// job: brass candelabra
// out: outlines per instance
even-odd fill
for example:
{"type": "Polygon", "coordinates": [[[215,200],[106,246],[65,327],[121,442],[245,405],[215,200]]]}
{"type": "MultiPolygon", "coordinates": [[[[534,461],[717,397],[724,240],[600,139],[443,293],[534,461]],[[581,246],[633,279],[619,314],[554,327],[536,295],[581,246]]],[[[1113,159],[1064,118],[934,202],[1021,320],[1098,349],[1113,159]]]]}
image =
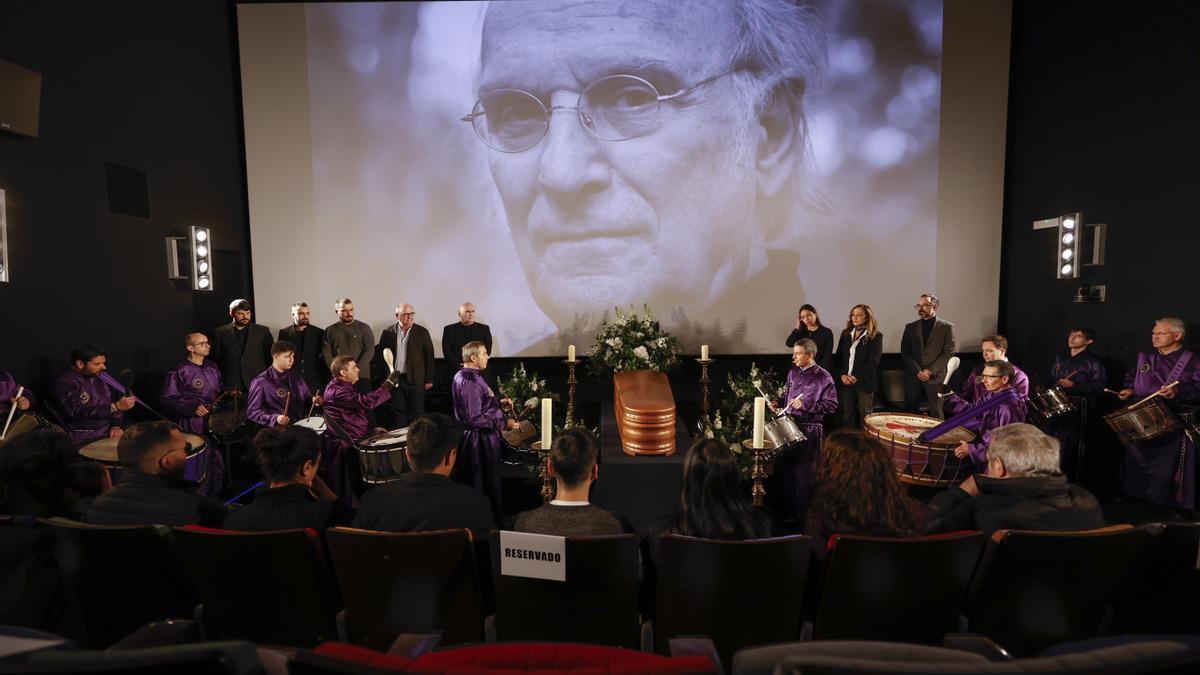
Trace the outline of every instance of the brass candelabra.
{"type": "Polygon", "coordinates": [[[715,360],[711,359],[696,359],[701,366],[701,373],[700,380],[702,396],[702,415],[707,418],[709,411],[709,387],[710,383],[708,367],[715,360]]]}
{"type": "Polygon", "coordinates": [[[771,441],[764,439],[762,448],[753,448],[753,439],[746,439],[742,441],[743,449],[753,452],[753,462],[751,475],[752,483],[751,493],[753,505],[757,507],[763,506],[763,499],[766,493],[766,489],[764,485],[764,480],[767,476],[763,455],[774,447],[771,441]]]}

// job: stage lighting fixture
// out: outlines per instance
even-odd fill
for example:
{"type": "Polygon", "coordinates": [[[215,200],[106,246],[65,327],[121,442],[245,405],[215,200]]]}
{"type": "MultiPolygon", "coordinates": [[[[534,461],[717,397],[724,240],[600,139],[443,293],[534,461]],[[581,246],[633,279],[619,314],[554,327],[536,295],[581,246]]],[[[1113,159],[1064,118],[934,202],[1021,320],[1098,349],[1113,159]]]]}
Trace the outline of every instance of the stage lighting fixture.
{"type": "Polygon", "coordinates": [[[191,226],[192,272],[192,290],[207,291],[213,291],[213,279],[211,253],[212,253],[211,234],[207,227],[191,226]]]}
{"type": "Polygon", "coordinates": [[[1076,278],[1080,275],[1078,261],[1080,250],[1080,238],[1077,228],[1082,221],[1082,215],[1077,213],[1063,215],[1059,217],[1057,255],[1057,278],[1076,278]]]}

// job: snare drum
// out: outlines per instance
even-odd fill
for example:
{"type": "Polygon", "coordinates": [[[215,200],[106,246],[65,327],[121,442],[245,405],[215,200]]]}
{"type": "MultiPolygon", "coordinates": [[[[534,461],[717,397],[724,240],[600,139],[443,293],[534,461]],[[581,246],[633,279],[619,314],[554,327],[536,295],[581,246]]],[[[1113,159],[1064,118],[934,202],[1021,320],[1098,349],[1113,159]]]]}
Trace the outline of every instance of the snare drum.
{"type": "Polygon", "coordinates": [[[387,483],[398,479],[404,470],[405,462],[404,454],[407,444],[408,427],[373,435],[355,443],[354,446],[358,453],[363,482],[370,485],[387,483]]]}
{"type": "Polygon", "coordinates": [[[246,419],[246,411],[244,406],[237,406],[232,408],[211,412],[206,419],[209,432],[218,442],[227,446],[241,443],[249,440],[258,429],[258,425],[246,419]]]}
{"type": "Polygon", "coordinates": [[[326,431],[326,422],[323,416],[313,416],[300,419],[292,423],[296,426],[306,428],[315,432],[319,435],[323,435],[326,431]]]}
{"type": "Polygon", "coordinates": [[[955,456],[954,450],[961,442],[974,440],[973,433],[962,427],[958,427],[930,442],[921,442],[918,437],[921,433],[942,423],[942,420],[920,415],[900,413],[872,413],[864,418],[863,431],[878,440],[889,452],[901,481],[909,484],[933,487],[955,487],[975,472],[970,456],[961,459],[955,456]]]}
{"type": "Polygon", "coordinates": [[[1181,423],[1161,398],[1154,398],[1104,415],[1104,419],[1118,436],[1123,444],[1129,444],[1156,438],[1181,429],[1181,423]]]}
{"type": "Polygon", "coordinates": [[[1075,407],[1068,394],[1059,387],[1055,386],[1048,389],[1040,389],[1034,392],[1028,400],[1029,406],[1041,421],[1047,421],[1069,412],[1074,411],[1075,407]]]}
{"type": "Polygon", "coordinates": [[[764,425],[764,438],[772,443],[774,448],[784,450],[792,445],[805,441],[806,437],[801,430],[798,424],[791,415],[785,413],[764,425]]]}
{"type": "MultiPolygon", "coordinates": [[[[106,437],[86,444],[78,450],[79,454],[85,457],[96,461],[110,468],[119,468],[120,464],[117,449],[120,438],[106,437]]],[[[206,451],[206,440],[201,436],[183,432],[183,436],[188,445],[188,462],[192,462],[206,451]]],[[[196,482],[200,482],[204,478],[203,474],[196,482]]]]}

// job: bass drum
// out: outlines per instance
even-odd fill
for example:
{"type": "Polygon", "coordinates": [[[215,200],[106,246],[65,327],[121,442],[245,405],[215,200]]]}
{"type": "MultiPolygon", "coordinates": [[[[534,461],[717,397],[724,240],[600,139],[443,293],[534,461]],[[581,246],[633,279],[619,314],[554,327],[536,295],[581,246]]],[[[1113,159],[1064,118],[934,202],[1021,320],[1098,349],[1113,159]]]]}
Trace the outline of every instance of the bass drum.
{"type": "Polygon", "coordinates": [[[24,434],[39,429],[51,430],[65,433],[63,428],[37,412],[25,411],[15,418],[9,427],[4,439],[0,440],[0,446],[24,434]]]}
{"type": "Polygon", "coordinates": [[[260,427],[246,418],[246,411],[244,406],[235,406],[211,412],[207,417],[207,426],[209,433],[216,441],[225,446],[249,442],[260,427]]]}
{"type": "Polygon", "coordinates": [[[920,415],[901,413],[874,413],[866,416],[863,423],[863,431],[877,439],[890,454],[901,482],[916,485],[939,488],[956,486],[974,473],[973,461],[968,457],[960,459],[953,452],[961,442],[974,440],[974,433],[962,427],[958,427],[930,442],[921,442],[918,437],[921,433],[940,424],[943,420],[920,415]]]}
{"type": "Polygon", "coordinates": [[[363,482],[369,485],[384,484],[398,479],[405,469],[405,451],[407,444],[408,427],[372,435],[353,444],[359,455],[361,473],[363,482]]]}

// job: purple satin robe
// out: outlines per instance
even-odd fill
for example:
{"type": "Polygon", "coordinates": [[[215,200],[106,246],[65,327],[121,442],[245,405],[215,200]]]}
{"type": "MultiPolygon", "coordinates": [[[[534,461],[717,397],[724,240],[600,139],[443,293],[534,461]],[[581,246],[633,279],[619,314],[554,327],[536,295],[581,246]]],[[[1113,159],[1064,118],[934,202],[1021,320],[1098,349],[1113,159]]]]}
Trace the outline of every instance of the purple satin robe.
{"type": "MultiPolygon", "coordinates": [[[[1124,459],[1123,492],[1128,495],[1162,505],[1192,509],[1196,507],[1195,488],[1196,447],[1183,432],[1174,432],[1149,440],[1126,445],[1124,459]]],[[[1182,407],[1200,403],[1200,357],[1185,349],[1179,349],[1167,355],[1154,351],[1140,354],[1135,368],[1126,375],[1124,387],[1134,389],[1134,395],[1128,403],[1135,402],[1155,392],[1175,379],[1179,380],[1174,399],[1163,399],[1184,424],[1195,423],[1195,409],[1182,407]],[[1171,378],[1177,366],[1186,357],[1188,362],[1176,378],[1171,378]]]]}
{"type": "MultiPolygon", "coordinates": [[[[993,430],[1005,425],[1024,422],[1026,418],[1026,400],[1019,399],[1001,404],[969,422],[963,426],[978,432],[979,439],[968,444],[970,457],[979,473],[986,470],[988,458],[987,451],[993,430]]],[[[974,405],[982,405],[1002,392],[985,392],[974,405]]],[[[958,395],[954,393],[946,402],[954,401],[961,412],[972,406],[964,405],[958,395]]]]}
{"type": "MultiPolygon", "coordinates": [[[[943,400],[943,408],[949,416],[957,414],[982,401],[984,396],[987,392],[982,376],[985,365],[981,364],[973,369],[965,379],[956,397],[949,397],[943,400]]],[[[1024,405],[1029,393],[1029,381],[1027,375],[1018,367],[1013,364],[1014,374],[1009,386],[1016,391],[1021,400],[1021,404],[1024,405]]]]}
{"type": "Polygon", "coordinates": [[[311,396],[311,392],[298,371],[292,368],[281,373],[271,366],[251,381],[247,402],[247,418],[263,426],[275,426],[278,415],[287,415],[293,422],[307,416],[311,396]],[[285,399],[288,392],[292,394],[285,413],[285,399]]]}
{"type": "Polygon", "coordinates": [[[205,436],[207,449],[200,457],[189,459],[185,466],[184,479],[191,481],[199,481],[206,476],[201,492],[208,496],[218,495],[224,486],[226,464],[222,450],[211,435],[207,434],[206,418],[195,415],[195,409],[201,405],[211,406],[224,389],[221,372],[213,362],[206,359],[200,366],[186,359],[167,373],[159,404],[177,423],[184,432],[205,436]]]}
{"type": "Polygon", "coordinates": [[[114,426],[124,426],[124,414],[120,411],[112,412],[110,408],[114,400],[109,387],[97,377],[85,375],[75,370],[68,370],[59,375],[51,384],[49,402],[52,410],[77,447],[108,436],[110,428],[114,426]]]}
{"type": "Polygon", "coordinates": [[[466,428],[458,447],[457,460],[454,476],[456,481],[471,486],[488,497],[497,518],[502,514],[501,467],[501,433],[505,428],[506,422],[497,397],[478,370],[465,367],[454,375],[452,387],[453,404],[455,416],[466,428]]]}
{"type": "MultiPolygon", "coordinates": [[[[21,386],[9,373],[0,370],[0,427],[2,427],[6,419],[12,405],[11,399],[15,397],[17,392],[21,386]]],[[[30,401],[31,409],[36,402],[34,397],[30,391],[26,390],[22,392],[22,396],[30,401]]]]}
{"type": "Polygon", "coordinates": [[[1100,394],[1108,383],[1108,373],[1102,361],[1086,349],[1076,355],[1072,356],[1069,350],[1056,355],[1051,371],[1051,386],[1057,386],[1058,380],[1065,378],[1072,380],[1072,387],[1063,388],[1067,394],[1100,394]]]}
{"type": "Polygon", "coordinates": [[[346,381],[334,378],[325,387],[322,398],[322,412],[328,426],[326,434],[326,450],[322,460],[320,470],[323,479],[338,496],[338,503],[348,509],[355,509],[363,489],[359,459],[352,441],[356,441],[367,435],[370,430],[367,411],[390,400],[390,389],[382,386],[367,394],[362,393],[346,381]]]}
{"type": "Polygon", "coordinates": [[[810,502],[816,470],[820,460],[820,451],[824,433],[823,417],[838,411],[839,403],[836,386],[831,375],[821,366],[815,364],[803,370],[795,366],[790,369],[786,383],[786,393],[780,404],[800,427],[807,440],[780,455],[776,462],[776,472],[779,476],[779,486],[783,494],[781,506],[786,512],[785,517],[803,518],[810,502]],[[789,403],[797,397],[801,397],[801,409],[794,408],[789,403]]]}

